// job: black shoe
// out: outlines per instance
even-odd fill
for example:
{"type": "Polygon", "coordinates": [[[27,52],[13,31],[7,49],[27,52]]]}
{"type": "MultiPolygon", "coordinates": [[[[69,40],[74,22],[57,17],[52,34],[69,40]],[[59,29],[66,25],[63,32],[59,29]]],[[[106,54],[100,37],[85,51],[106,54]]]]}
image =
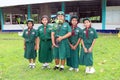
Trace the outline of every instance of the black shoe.
{"type": "Polygon", "coordinates": [[[55,70],[60,68],[56,66],[53,68],[55,70]]]}
{"type": "Polygon", "coordinates": [[[60,68],[59,71],[63,71],[64,69],[65,68],[60,68]]]}

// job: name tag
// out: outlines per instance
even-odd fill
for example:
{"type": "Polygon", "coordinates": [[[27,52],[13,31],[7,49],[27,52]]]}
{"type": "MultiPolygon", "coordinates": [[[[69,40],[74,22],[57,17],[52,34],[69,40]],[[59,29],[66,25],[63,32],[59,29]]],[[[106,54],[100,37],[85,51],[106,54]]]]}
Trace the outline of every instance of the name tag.
{"type": "Polygon", "coordinates": [[[86,33],[86,31],[83,32],[86,33]]]}
{"type": "Polygon", "coordinates": [[[91,31],[89,32],[92,34],[95,32],[91,31]]]}
{"type": "Polygon", "coordinates": [[[41,28],[39,31],[43,31],[41,28]]]}
{"type": "Polygon", "coordinates": [[[65,24],[63,27],[67,27],[65,24]]]}
{"type": "Polygon", "coordinates": [[[49,30],[52,30],[52,28],[49,28],[49,30]]]}
{"type": "Polygon", "coordinates": [[[76,30],[76,32],[79,32],[79,30],[76,30]]]}
{"type": "Polygon", "coordinates": [[[35,34],[35,32],[32,32],[32,34],[35,34]]]}

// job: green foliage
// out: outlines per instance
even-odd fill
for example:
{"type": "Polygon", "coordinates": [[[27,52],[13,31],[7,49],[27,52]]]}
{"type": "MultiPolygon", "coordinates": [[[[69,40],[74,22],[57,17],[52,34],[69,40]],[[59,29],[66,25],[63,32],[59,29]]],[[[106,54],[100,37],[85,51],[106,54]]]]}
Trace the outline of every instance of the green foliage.
{"type": "Polygon", "coordinates": [[[28,61],[23,57],[24,53],[23,44],[23,38],[19,36],[15,33],[0,33],[0,80],[120,80],[120,42],[120,38],[117,37],[117,34],[99,34],[99,38],[98,38],[94,47],[94,66],[96,70],[96,73],[92,74],[85,74],[85,66],[79,66],[80,71],[78,72],[71,71],[67,70],[70,68],[67,66],[65,66],[65,71],[61,72],[57,71],[54,71],[52,68],[54,67],[54,61],[50,64],[51,68],[51,69],[41,69],[42,64],[38,62],[38,59],[36,59],[36,68],[34,69],[29,69],[28,66],[28,61]]]}

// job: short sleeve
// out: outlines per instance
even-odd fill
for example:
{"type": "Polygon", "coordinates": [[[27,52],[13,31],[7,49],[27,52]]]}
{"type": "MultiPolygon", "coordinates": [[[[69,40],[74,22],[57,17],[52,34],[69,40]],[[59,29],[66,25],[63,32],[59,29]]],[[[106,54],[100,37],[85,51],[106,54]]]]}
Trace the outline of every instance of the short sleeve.
{"type": "Polygon", "coordinates": [[[24,30],[22,36],[24,39],[25,37],[25,31],[27,30],[24,30]]]}
{"type": "Polygon", "coordinates": [[[38,30],[35,30],[35,36],[37,39],[38,35],[38,30]]]}
{"type": "Polygon", "coordinates": [[[98,35],[96,30],[94,28],[94,39],[98,38],[98,35]]]}
{"type": "Polygon", "coordinates": [[[55,22],[52,27],[52,28],[51,32],[55,32],[57,28],[57,24],[55,22]]]}
{"type": "Polygon", "coordinates": [[[69,24],[67,24],[68,28],[68,32],[72,32],[72,30],[69,24]]]}
{"type": "Polygon", "coordinates": [[[36,34],[38,38],[40,34],[39,29],[40,31],[40,27],[38,27],[38,30],[37,28],[36,33],[36,34]]]}
{"type": "Polygon", "coordinates": [[[52,32],[52,27],[54,26],[48,25],[49,27],[50,32],[52,32]]]}

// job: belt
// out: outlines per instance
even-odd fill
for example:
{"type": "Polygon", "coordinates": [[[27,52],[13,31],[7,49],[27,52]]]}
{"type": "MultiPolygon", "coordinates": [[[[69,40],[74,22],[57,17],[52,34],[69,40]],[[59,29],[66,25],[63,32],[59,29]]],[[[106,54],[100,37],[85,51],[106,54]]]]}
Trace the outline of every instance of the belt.
{"type": "Polygon", "coordinates": [[[27,43],[32,43],[36,41],[32,41],[28,40],[30,41],[24,41],[27,43]]]}
{"type": "Polygon", "coordinates": [[[41,40],[46,42],[47,41],[51,41],[51,39],[45,39],[41,40]]]}

